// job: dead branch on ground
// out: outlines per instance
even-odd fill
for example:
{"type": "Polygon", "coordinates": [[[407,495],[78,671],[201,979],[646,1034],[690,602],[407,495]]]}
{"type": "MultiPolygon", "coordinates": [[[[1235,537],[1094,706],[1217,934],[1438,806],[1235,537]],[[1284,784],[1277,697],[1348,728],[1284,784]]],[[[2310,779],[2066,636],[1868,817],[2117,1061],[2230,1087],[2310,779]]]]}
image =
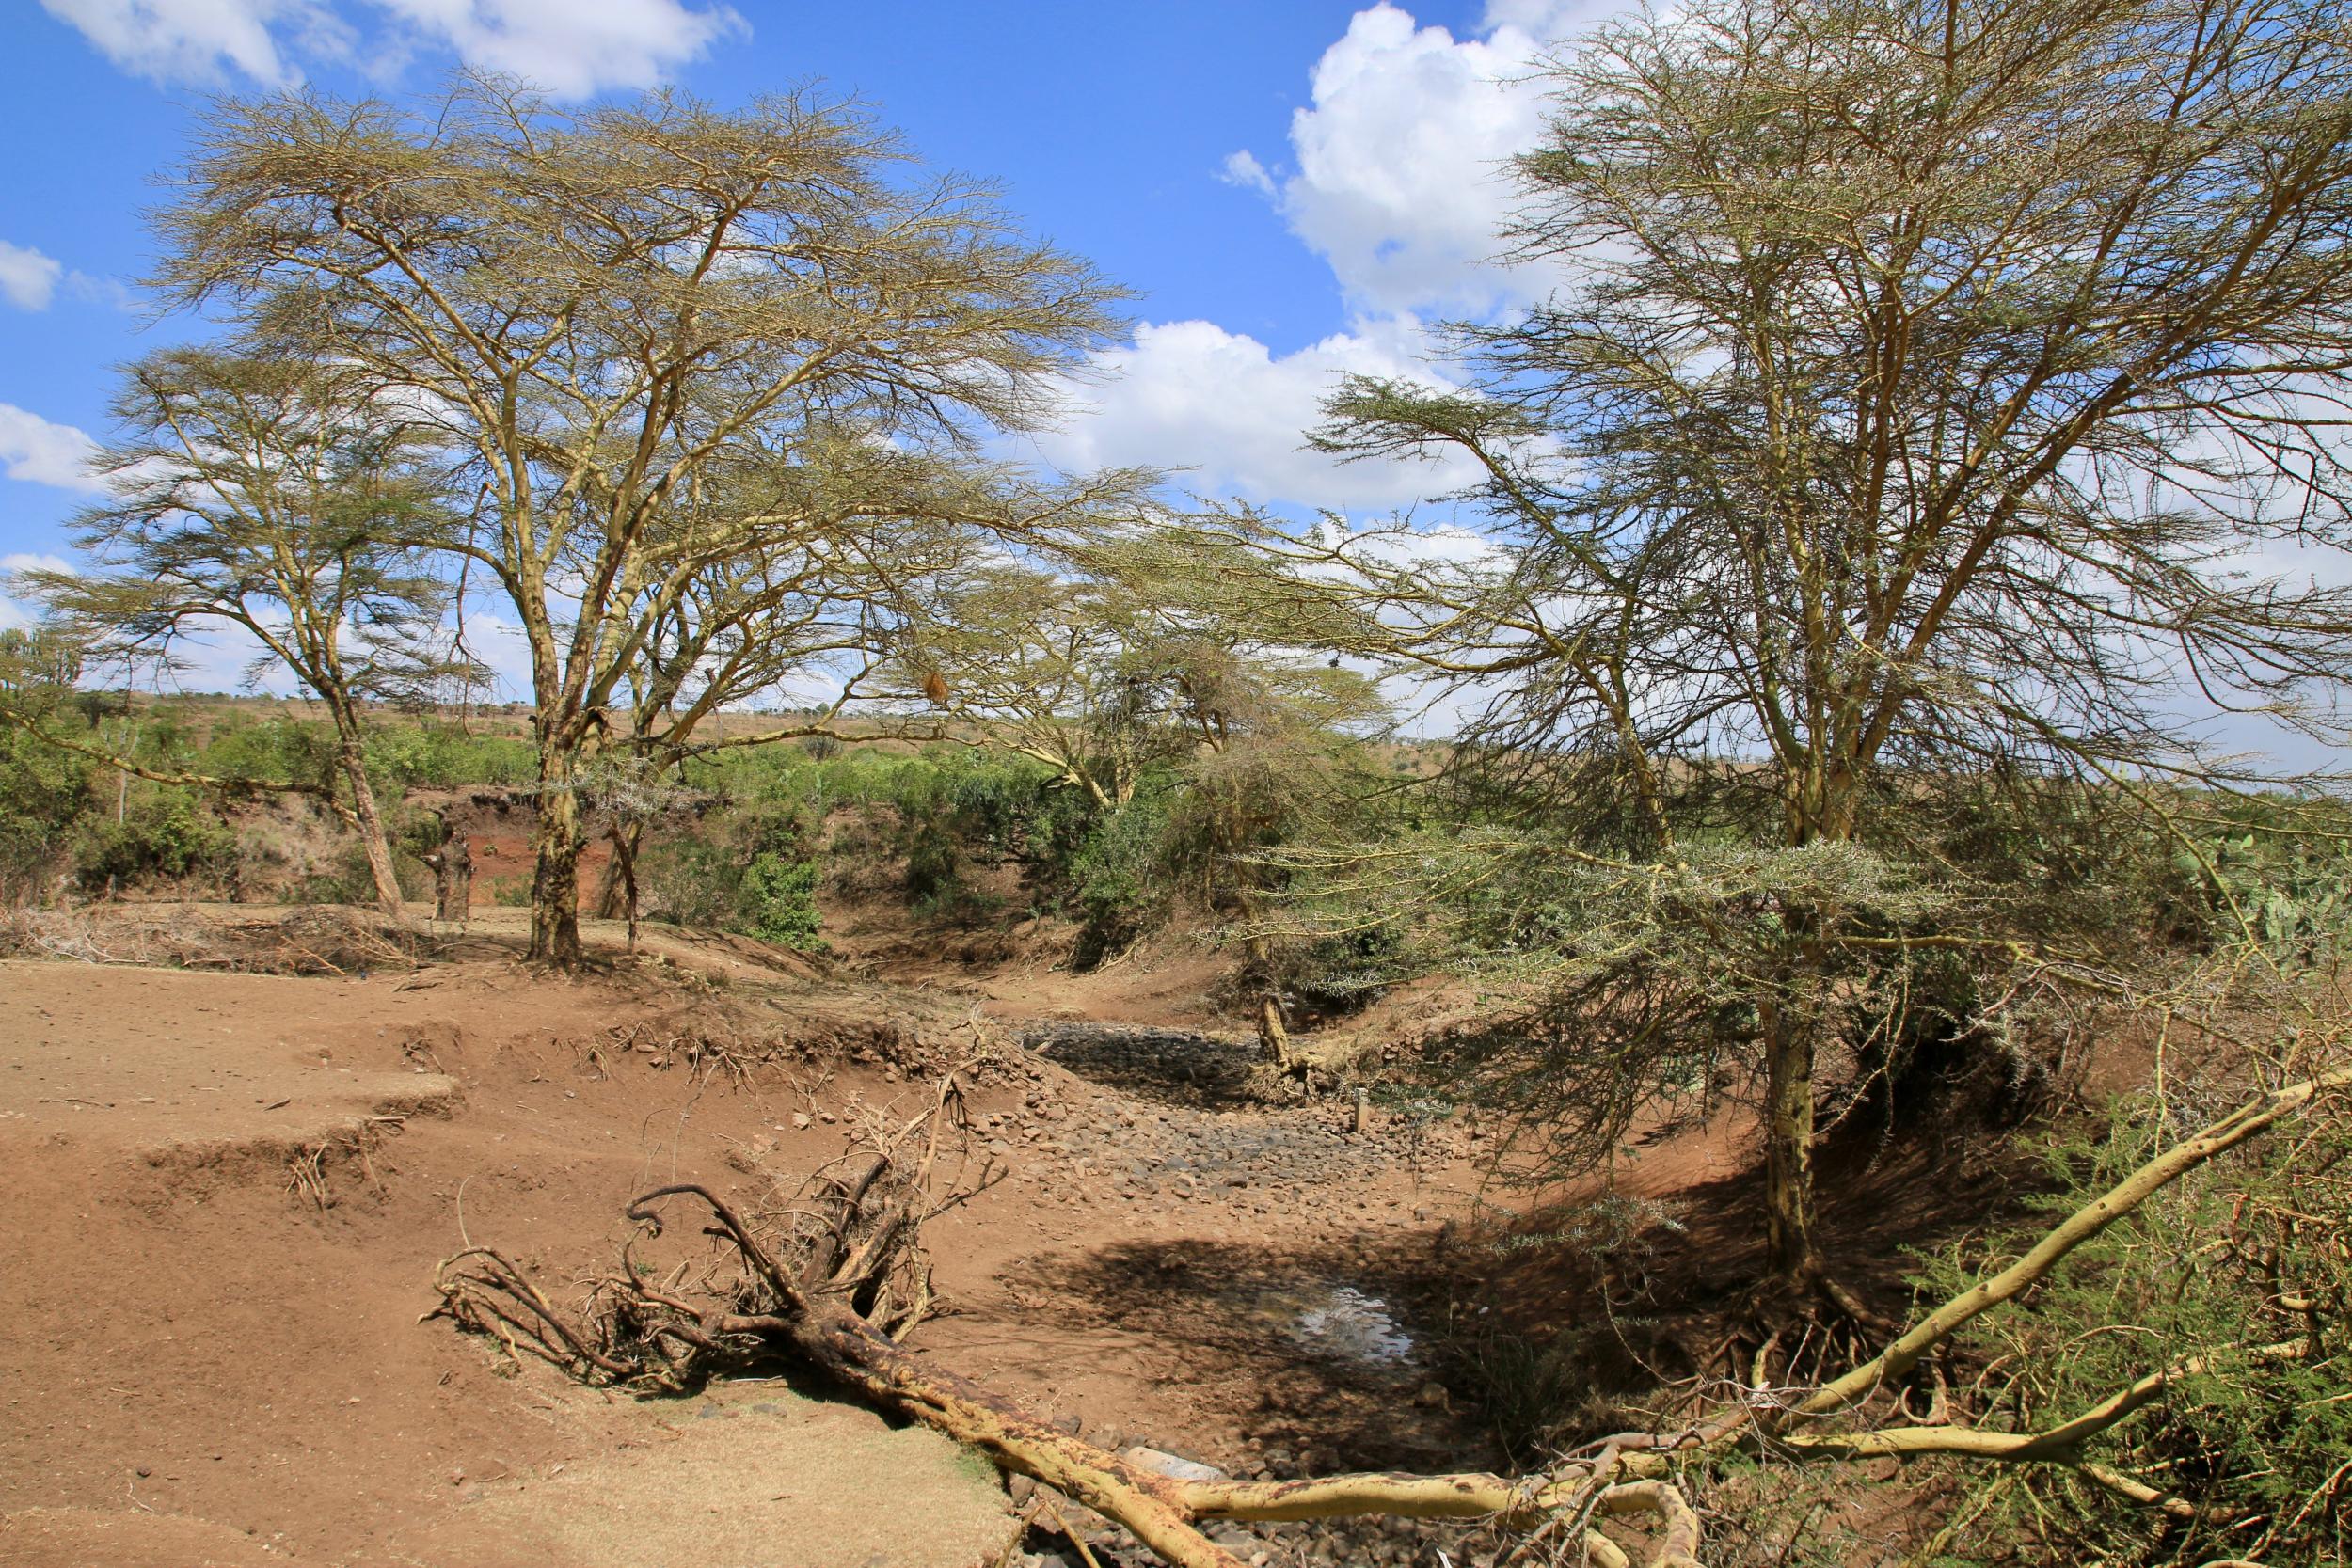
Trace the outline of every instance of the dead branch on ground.
{"type": "MultiPolygon", "coordinates": [[[[660,1280],[626,1248],[619,1274],[597,1280],[577,1312],[564,1313],[500,1252],[473,1246],[443,1262],[437,1276],[440,1314],[588,1382],[676,1392],[718,1375],[787,1365],[821,1371],[881,1407],[919,1420],[1120,1524],[1174,1568],[1239,1568],[1238,1559],[1200,1532],[1206,1521],[1284,1521],[1359,1515],[1480,1518],[1556,1540],[1606,1568],[1632,1568],[1635,1560],[1594,1521],[1641,1516],[1650,1525],[1644,1568],[1698,1568],[1701,1522],[1677,1479],[1689,1462],[1732,1449],[1800,1463],[1941,1455],[1999,1463],[2061,1465],[2135,1503],[2173,1513],[2190,1505],[2090,1460],[2084,1443],[2130,1418],[2202,1363],[2176,1362],[2051,1428],[2018,1434],[1979,1431],[1950,1421],[1899,1425],[1905,1403],[1883,1399],[1969,1321],[2017,1297],[2085,1243],[2189,1172],[2352,1084],[2349,1065],[2260,1095],[2149,1162],[2057,1225],[2013,1263],[1943,1304],[1847,1374],[1806,1391],[1733,1399],[1676,1433],[1624,1433],[1585,1447],[1535,1475],[1359,1473],[1285,1481],[1186,1481],[1168,1478],[1052,1427],[1006,1396],[913,1355],[901,1341],[932,1305],[922,1224],[981,1190],[1002,1173],[968,1155],[956,1073],[943,1078],[930,1106],[905,1126],[869,1125],[864,1157],[837,1162],[747,1214],[704,1186],[684,1182],[645,1193],[627,1212],[659,1234],[662,1200],[686,1197],[701,1208],[719,1254],[697,1276],[683,1263],[660,1280]]],[[[2254,1359],[2296,1353],[2288,1345],[2255,1348],[2254,1359]]]]}

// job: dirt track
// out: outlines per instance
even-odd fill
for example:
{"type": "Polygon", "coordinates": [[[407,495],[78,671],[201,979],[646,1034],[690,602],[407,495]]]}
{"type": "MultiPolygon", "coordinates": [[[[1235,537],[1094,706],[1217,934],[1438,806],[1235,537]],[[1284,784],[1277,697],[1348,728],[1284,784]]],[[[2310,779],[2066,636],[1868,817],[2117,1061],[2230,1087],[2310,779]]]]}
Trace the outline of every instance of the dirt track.
{"type": "MultiPolygon", "coordinates": [[[[994,1477],[923,1432],[892,1432],[863,1411],[765,1384],[654,1406],[573,1390],[543,1370],[501,1377],[485,1346],[424,1322],[433,1265],[468,1237],[507,1247],[556,1283],[613,1256],[626,1198],[651,1182],[810,1167],[837,1153],[854,1109],[907,1097],[917,1069],[891,1052],[953,1032],[968,1000],[762,975],[725,995],[825,1058],[734,1076],[683,1044],[721,1008],[709,994],[631,973],[577,983],[544,979],[487,956],[410,974],[303,979],[23,961],[0,966],[0,1163],[14,1213],[0,1249],[0,1306],[17,1331],[0,1340],[0,1557],[16,1563],[667,1564],[688,1539],[750,1565],[992,1563],[1014,1527],[994,1477]]],[[[1404,1124],[1347,1134],[1340,1107],[1264,1108],[1216,1090],[1214,1046],[1186,1036],[1064,1035],[972,1097],[982,1136],[1013,1175],[933,1237],[949,1312],[921,1332],[919,1346],[1107,1439],[1152,1442],[1236,1470],[1424,1462],[1461,1452],[1469,1437],[1411,1338],[1434,1236],[1469,1197],[1461,1149],[1404,1124]]]]}

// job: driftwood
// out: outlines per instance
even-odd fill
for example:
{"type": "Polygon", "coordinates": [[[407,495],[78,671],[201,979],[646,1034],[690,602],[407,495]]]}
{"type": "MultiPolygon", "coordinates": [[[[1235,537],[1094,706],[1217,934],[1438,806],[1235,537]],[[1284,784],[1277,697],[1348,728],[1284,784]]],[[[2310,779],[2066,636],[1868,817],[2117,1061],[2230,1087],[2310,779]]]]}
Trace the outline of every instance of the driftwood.
{"type": "MultiPolygon", "coordinates": [[[[943,1147],[964,1144],[957,1075],[943,1080],[931,1108],[896,1132],[869,1127],[869,1148],[855,1164],[836,1164],[750,1215],[699,1183],[655,1188],[627,1211],[658,1232],[664,1201],[691,1201],[721,1246],[719,1265],[691,1284],[677,1273],[657,1285],[628,1253],[575,1314],[559,1309],[502,1254],[477,1246],[445,1260],[437,1275],[440,1314],[588,1382],[680,1391],[717,1374],[782,1363],[824,1373],[879,1407],[919,1420],[1121,1524],[1173,1568],[1240,1568],[1239,1560],[1200,1532],[1205,1522],[1299,1520],[1366,1514],[1486,1519],[1550,1540],[1607,1568],[1698,1568],[1702,1523],[1677,1480],[1692,1461],[1733,1448],[1794,1463],[1946,1455],[2003,1463],[2063,1465],[2135,1503],[2174,1513],[2189,1505],[2087,1460],[2083,1443],[2130,1418],[2200,1366],[2187,1360],[2161,1369],[2067,1420],[2032,1433],[1985,1432],[1947,1420],[1870,1428],[1861,1419],[1965,1323],[2016,1297],[2079,1246],[2183,1176],[2352,1081],[2350,1067],[2261,1095],[2140,1168],[2058,1225],[2015,1262],[1922,1317],[1873,1358],[1810,1391],[1732,1400],[1676,1433],[1625,1433],[1587,1446],[1535,1475],[1360,1473],[1265,1482],[1168,1478],[1055,1428],[1006,1396],[913,1355],[900,1342],[931,1304],[922,1223],[986,1188],[1000,1173],[960,1153],[957,1170],[942,1177],[943,1147]],[[1595,1526],[1601,1518],[1644,1521],[1645,1550],[1638,1560],[1595,1526]]],[[[2257,1358],[2299,1354],[2291,1344],[2258,1348],[2257,1358]]]]}
{"type": "Polygon", "coordinates": [[[436,920],[463,924],[469,920],[472,863],[469,842],[463,835],[451,837],[438,850],[420,856],[422,863],[434,871],[436,879],[436,920]]]}

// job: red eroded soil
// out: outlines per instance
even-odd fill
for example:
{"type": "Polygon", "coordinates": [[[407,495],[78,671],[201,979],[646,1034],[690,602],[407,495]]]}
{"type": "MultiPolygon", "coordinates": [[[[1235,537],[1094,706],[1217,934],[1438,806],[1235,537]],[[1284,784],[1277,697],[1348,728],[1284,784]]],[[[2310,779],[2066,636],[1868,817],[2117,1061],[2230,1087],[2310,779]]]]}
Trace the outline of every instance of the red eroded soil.
{"type": "MultiPolygon", "coordinates": [[[[429,1319],[435,1264],[469,1242],[505,1250],[567,1306],[633,1231],[620,1212],[642,1190],[683,1180],[741,1194],[839,1156],[861,1112],[922,1102],[930,1072],[991,1041],[994,1055],[968,1094],[974,1138],[1007,1178],[927,1229],[944,1307],[914,1346],[1107,1444],[1146,1443],[1246,1474],[1496,1463],[1486,1426],[1438,1342],[1450,1307],[1533,1326],[1593,1322],[1597,1284],[1581,1241],[1542,1239],[1583,1188],[1530,1211],[1485,1183],[1481,1130],[1380,1112],[1357,1132],[1346,1100],[1265,1100],[1248,1036],[1217,1032],[1215,961],[1181,945],[1074,977],[1038,933],[967,963],[932,933],[850,928],[829,971],[750,942],[652,927],[632,959],[610,922],[584,923],[605,969],[573,981],[520,966],[521,911],[490,908],[432,964],[311,977],[18,960],[0,962],[0,1179],[11,1196],[0,1252],[0,1562],[51,1565],[336,1563],[473,1568],[665,1568],[692,1559],[741,1568],[959,1568],[998,1562],[1016,1527],[995,1476],[921,1429],[900,1431],[817,1389],[753,1382],[655,1402],[581,1389],[429,1319]]],[[[1695,1338],[1753,1262],[1753,1185],[1737,1125],[1642,1148],[1618,1171],[1621,1191],[1660,1205],[1659,1258],[1661,1344],[1695,1338]]],[[[1895,1280],[1905,1242],[1983,1212],[1998,1176],[1931,1142],[1823,1154],[1870,1168],[1824,1219],[1866,1291],[1895,1280]]],[[[1358,1059],[1464,999],[1410,989],[1319,1042],[1358,1059]]],[[[1435,1540],[1322,1536],[1303,1561],[1437,1561],[1435,1540]]],[[[184,963],[207,920],[257,942],[253,909],[148,910],[184,963]]],[[[126,910],[57,950],[129,954],[126,910]]]]}
{"type": "MultiPolygon", "coordinates": [[[[741,1188],[756,1170],[806,1170],[839,1153],[858,1105],[912,1104],[925,1044],[980,1037],[970,997],[807,978],[673,938],[664,960],[575,981],[539,975],[498,951],[494,919],[451,961],[405,972],[306,977],[11,960],[0,966],[0,1178],[12,1196],[0,1258],[0,1561],[52,1564],[644,1562],[667,1529],[736,1529],[775,1563],[993,1562],[1010,1527],[995,1480],[855,1408],[781,1391],[755,1406],[732,1391],[652,1404],[572,1388],[543,1366],[506,1376],[489,1347],[428,1320],[435,1263],[470,1240],[516,1256],[560,1299],[630,1233],[620,1210],[644,1187],[683,1179],[741,1188]],[[715,1029],[793,1046],[739,1076],[691,1046],[715,1029]],[[849,1475],[819,1483],[815,1472],[857,1443],[873,1449],[849,1475]],[[731,985],[676,979],[696,966],[731,985]]],[[[1096,1433],[1245,1466],[1279,1437],[1299,1462],[1391,1462],[1460,1450],[1465,1431],[1419,1365],[1364,1369],[1298,1327],[1340,1278],[1392,1294],[1398,1318],[1438,1224],[1466,1204],[1472,1178],[1451,1143],[1342,1132],[1338,1105],[1272,1111],[1094,1062],[1101,1084],[1010,1048],[1009,1066],[971,1093],[972,1111],[1010,1177],[931,1234],[946,1311],[919,1333],[919,1347],[1096,1433]]]]}

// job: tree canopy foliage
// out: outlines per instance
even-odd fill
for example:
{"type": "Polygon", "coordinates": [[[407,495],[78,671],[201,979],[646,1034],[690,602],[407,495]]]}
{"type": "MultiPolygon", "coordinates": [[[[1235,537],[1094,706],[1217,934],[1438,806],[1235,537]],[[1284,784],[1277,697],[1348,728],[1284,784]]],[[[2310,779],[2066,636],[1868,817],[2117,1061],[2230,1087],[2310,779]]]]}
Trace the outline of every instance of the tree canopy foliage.
{"type": "Polygon", "coordinates": [[[844,515],[922,518],[942,460],[990,430],[1027,428],[1050,411],[1051,383],[1115,325],[1116,293],[1083,263],[1020,234],[983,184],[955,178],[908,180],[905,150],[862,109],[803,93],[728,113],[676,94],[561,111],[512,83],[469,76],[414,107],[293,94],[219,105],[160,215],[157,281],[167,304],[227,314],[262,353],[336,363],[436,436],[453,491],[472,497],[475,524],[459,547],[527,645],[542,755],[534,952],[577,960],[578,772],[645,650],[719,579],[742,619],[769,613],[787,588],[729,578],[737,562],[798,559],[844,515]],[[843,497],[836,483],[879,468],[887,484],[843,497]],[[845,469],[839,457],[863,445],[877,453],[845,469]]]}
{"type": "Polygon", "coordinates": [[[381,905],[396,915],[401,895],[387,836],[364,765],[363,704],[421,700],[467,668],[452,657],[442,623],[454,594],[436,558],[458,545],[463,514],[451,506],[409,421],[381,403],[377,389],[335,363],[183,347],[159,352],[127,368],[114,411],[120,434],[97,459],[113,495],[80,514],[72,539],[87,569],[27,573],[25,582],[76,635],[86,665],[128,670],[148,659],[173,662],[182,641],[226,625],[260,645],[256,675],[282,668],[325,706],[338,736],[337,760],[381,905]]]}
{"type": "MultiPolygon", "coordinates": [[[[1814,1065],[1846,984],[1912,941],[1951,942],[1859,853],[1943,878],[1955,841],[1920,824],[1992,799],[2033,816],[2064,777],[2140,806],[2164,781],[2244,782],[2180,720],[2193,695],[2328,734],[2352,597],[2295,566],[2352,543],[2342,425],[2352,361],[2352,68],[2342,7],[2320,0],[1991,5],[1963,0],[1716,0],[1605,25],[1551,64],[1555,108],[1544,143],[1518,160],[1526,201],[1512,238],[1524,261],[1558,269],[1564,286],[1514,320],[1456,329],[1460,388],[1357,378],[1333,400],[1316,444],[1348,457],[1468,451],[1482,478],[1454,499],[1485,520],[1491,551],[1456,567],[1434,566],[1392,594],[1419,633],[1407,656],[1493,698],[1471,739],[1546,798],[1554,827],[1607,826],[1586,847],[1647,864],[1697,895],[1651,903],[1688,932],[1738,933],[1749,1004],[1746,1030],[1764,1055],[1777,1270],[1807,1272],[1814,1065]],[[1708,857],[1679,842],[1690,831],[1729,832],[1796,857],[1684,877],[1708,857]]],[[[1596,1074],[1619,1080],[1632,1063],[1603,1051],[1596,1074]]]]}

